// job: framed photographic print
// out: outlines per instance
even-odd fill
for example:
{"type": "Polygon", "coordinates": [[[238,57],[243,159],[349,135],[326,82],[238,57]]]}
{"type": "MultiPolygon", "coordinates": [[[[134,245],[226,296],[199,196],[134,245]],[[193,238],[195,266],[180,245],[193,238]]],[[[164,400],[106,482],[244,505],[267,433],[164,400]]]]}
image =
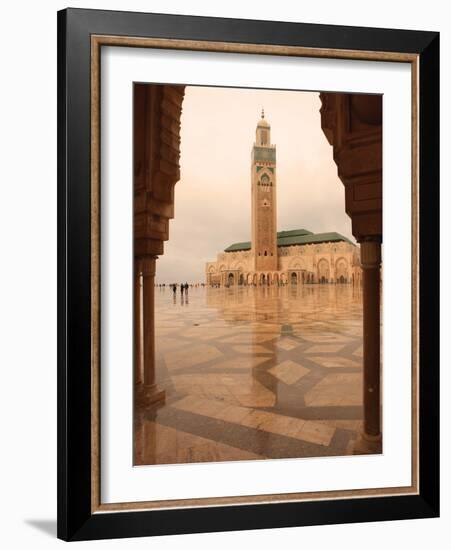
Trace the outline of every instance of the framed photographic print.
{"type": "Polygon", "coordinates": [[[432,517],[439,514],[438,269],[439,33],[90,10],[68,9],[58,13],[59,359],[58,382],[58,537],[74,540],[432,517]]]}

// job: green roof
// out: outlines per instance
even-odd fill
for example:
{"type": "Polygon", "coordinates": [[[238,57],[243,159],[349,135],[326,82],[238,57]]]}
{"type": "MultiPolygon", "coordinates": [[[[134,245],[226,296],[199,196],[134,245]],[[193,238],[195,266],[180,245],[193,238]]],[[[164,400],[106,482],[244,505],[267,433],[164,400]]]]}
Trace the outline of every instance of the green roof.
{"type": "MultiPolygon", "coordinates": [[[[334,232],[330,232],[314,234],[308,230],[302,229],[298,229],[294,230],[277,232],[277,243],[278,247],[283,246],[289,246],[307,244],[315,244],[327,242],[345,242],[353,244],[349,239],[338,233],[334,232]]],[[[226,248],[224,252],[231,252],[249,250],[251,249],[251,242],[241,242],[239,243],[235,243],[226,248]]]]}
{"type": "Polygon", "coordinates": [[[296,229],[294,230],[281,231],[277,233],[278,240],[280,238],[299,236],[309,235],[313,235],[313,233],[305,229],[296,229]]]}
{"type": "Polygon", "coordinates": [[[235,243],[231,245],[224,250],[226,252],[231,252],[238,251],[247,250],[251,249],[251,242],[242,242],[238,243],[235,243]]]}

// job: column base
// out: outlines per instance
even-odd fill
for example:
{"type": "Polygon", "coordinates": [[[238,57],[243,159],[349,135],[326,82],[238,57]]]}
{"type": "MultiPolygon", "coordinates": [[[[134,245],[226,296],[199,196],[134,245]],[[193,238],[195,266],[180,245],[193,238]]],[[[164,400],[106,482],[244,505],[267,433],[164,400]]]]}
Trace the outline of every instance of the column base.
{"type": "Polygon", "coordinates": [[[357,438],[354,444],[353,453],[354,455],[373,454],[382,454],[382,434],[375,436],[371,435],[361,432],[357,438]]]}
{"type": "Polygon", "coordinates": [[[153,406],[160,406],[164,405],[166,395],[165,390],[160,390],[156,384],[150,385],[139,384],[135,386],[135,403],[137,407],[141,409],[146,408],[153,406]]]}

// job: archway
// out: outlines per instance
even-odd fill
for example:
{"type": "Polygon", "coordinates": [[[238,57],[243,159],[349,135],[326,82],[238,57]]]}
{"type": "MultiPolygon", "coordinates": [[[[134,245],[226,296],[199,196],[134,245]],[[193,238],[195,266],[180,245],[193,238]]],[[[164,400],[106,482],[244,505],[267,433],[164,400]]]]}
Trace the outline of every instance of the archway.
{"type": "MultiPolygon", "coordinates": [[[[333,157],[338,168],[339,177],[346,186],[345,209],[352,221],[352,233],[361,245],[362,257],[369,258],[366,264],[362,261],[363,272],[357,276],[358,284],[363,284],[364,346],[365,391],[364,396],[364,432],[376,439],[380,434],[380,257],[382,234],[382,97],[375,95],[370,96],[354,94],[320,93],[321,107],[321,127],[333,150],[333,157]],[[366,186],[368,199],[363,213],[359,193],[355,192],[362,184],[366,186]]],[[[136,224],[134,243],[135,280],[143,279],[144,294],[136,296],[135,327],[139,326],[141,315],[145,326],[144,336],[147,340],[137,339],[135,357],[143,361],[144,381],[146,401],[153,400],[157,391],[154,378],[154,336],[153,291],[156,259],[164,253],[162,244],[169,239],[169,221],[173,216],[174,185],[180,180],[180,117],[185,86],[142,84],[134,85],[134,134],[143,143],[152,144],[151,148],[142,146],[134,149],[134,215],[144,223],[136,224]],[[153,220],[149,224],[143,220],[153,220]]],[[[315,270],[312,283],[321,275],[315,270]]],[[[221,277],[221,283],[225,282],[225,272],[221,277]]],[[[322,275],[328,281],[329,273],[322,275]]]]}
{"type": "Polygon", "coordinates": [[[335,266],[335,273],[336,281],[341,284],[343,284],[347,282],[349,276],[348,267],[348,263],[345,258],[340,258],[336,261],[335,266]]]}
{"type": "Polygon", "coordinates": [[[235,278],[233,273],[229,273],[228,276],[227,281],[229,286],[233,286],[235,278]]]}
{"type": "Polygon", "coordinates": [[[239,284],[240,286],[244,284],[244,275],[241,273],[239,276],[239,284]]]}
{"type": "Polygon", "coordinates": [[[210,266],[208,270],[207,277],[207,285],[212,286],[216,281],[216,272],[214,266],[210,266]]]}
{"type": "Polygon", "coordinates": [[[296,285],[298,281],[297,278],[297,274],[294,272],[292,272],[290,278],[291,285],[292,284],[296,285]]]}
{"type": "Polygon", "coordinates": [[[325,258],[321,258],[317,265],[318,276],[318,280],[321,284],[325,284],[329,281],[330,275],[329,263],[325,258]]]}

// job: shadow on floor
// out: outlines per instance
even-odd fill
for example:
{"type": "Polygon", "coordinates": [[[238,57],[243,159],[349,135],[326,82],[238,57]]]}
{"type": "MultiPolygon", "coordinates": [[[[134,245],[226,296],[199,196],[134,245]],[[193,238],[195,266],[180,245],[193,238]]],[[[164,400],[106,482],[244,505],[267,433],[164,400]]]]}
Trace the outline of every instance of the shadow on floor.
{"type": "Polygon", "coordinates": [[[28,519],[24,521],[27,524],[56,539],[57,533],[57,523],[56,519],[28,519]]]}

